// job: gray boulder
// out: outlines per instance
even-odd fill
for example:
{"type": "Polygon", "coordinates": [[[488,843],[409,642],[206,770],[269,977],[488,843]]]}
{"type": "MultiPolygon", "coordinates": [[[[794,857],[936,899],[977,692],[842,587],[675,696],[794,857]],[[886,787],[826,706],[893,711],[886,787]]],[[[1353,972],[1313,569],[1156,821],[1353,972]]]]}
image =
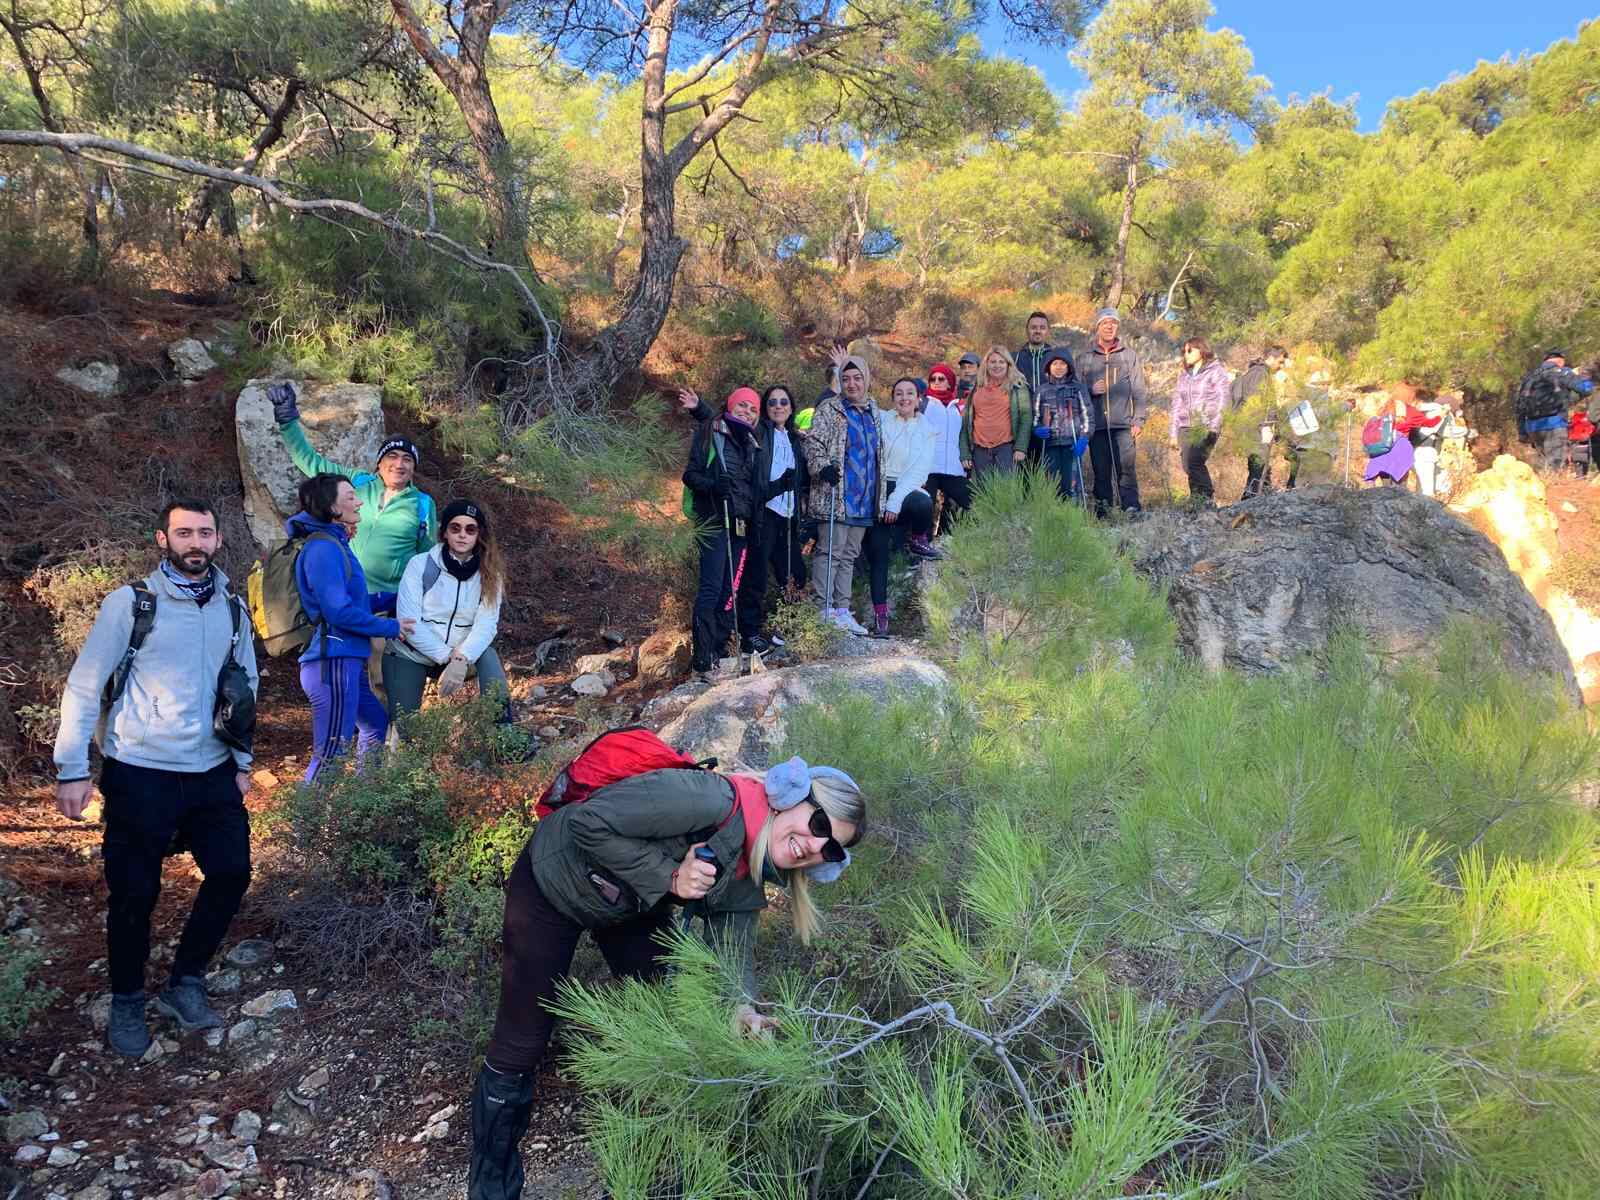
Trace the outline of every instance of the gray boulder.
{"type": "MultiPolygon", "coordinates": [[[[246,514],[253,538],[263,546],[282,537],[283,522],[298,509],[297,490],[304,477],[292,461],[280,435],[266,391],[277,379],[256,379],[247,384],[238,397],[236,408],[237,446],[244,485],[246,514]]],[[[325,384],[296,382],[302,423],[313,446],[328,460],[362,471],[372,470],[385,435],[380,389],[377,385],[348,383],[325,384]]]]}
{"type": "Polygon", "coordinates": [[[198,339],[190,337],[179,340],[167,346],[166,353],[180,379],[188,381],[198,380],[217,369],[217,363],[204,343],[198,339]]]}
{"type": "Polygon", "coordinates": [[[118,366],[102,362],[90,362],[79,368],[62,368],[56,372],[56,379],[88,394],[100,398],[108,398],[116,394],[120,386],[120,372],[118,366]]]}
{"type": "Polygon", "coordinates": [[[1356,629],[1377,649],[1399,657],[1432,653],[1443,626],[1455,615],[1482,619],[1501,634],[1506,665],[1527,674],[1558,679],[1576,702],[1580,699],[1571,663],[1551,621],[1492,542],[1436,502],[1396,487],[1358,490],[1321,486],[1282,492],[1207,513],[1153,512],[1127,527],[1124,537],[1138,572],[1165,587],[1182,647],[1209,667],[1270,673],[1326,648],[1331,634],[1342,627],[1356,629]]]}
{"type": "Polygon", "coordinates": [[[877,642],[886,652],[873,656],[829,661],[773,670],[719,683],[704,691],[659,732],[662,739],[694,757],[716,756],[722,769],[766,769],[784,740],[788,714],[798,706],[823,700],[834,690],[864,693],[882,702],[895,692],[927,687],[944,688],[950,681],[940,666],[891,643],[877,642]]]}

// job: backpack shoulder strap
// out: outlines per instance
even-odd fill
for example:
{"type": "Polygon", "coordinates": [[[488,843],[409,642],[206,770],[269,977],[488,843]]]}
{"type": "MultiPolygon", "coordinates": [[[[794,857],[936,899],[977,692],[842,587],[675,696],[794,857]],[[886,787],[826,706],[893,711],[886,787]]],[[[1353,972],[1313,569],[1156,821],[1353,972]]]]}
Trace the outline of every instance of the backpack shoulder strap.
{"type": "Polygon", "coordinates": [[[308,545],[312,540],[324,540],[334,545],[340,552],[340,560],[344,575],[345,583],[349,583],[353,574],[348,556],[343,552],[346,548],[345,544],[340,542],[334,535],[325,531],[315,531],[305,535],[305,541],[308,545]]]}
{"type": "Polygon", "coordinates": [[[128,644],[105,687],[102,696],[102,709],[107,709],[119,699],[125,690],[135,657],[153,628],[157,607],[157,596],[142,579],[129,582],[132,594],[131,605],[133,621],[128,644]]]}

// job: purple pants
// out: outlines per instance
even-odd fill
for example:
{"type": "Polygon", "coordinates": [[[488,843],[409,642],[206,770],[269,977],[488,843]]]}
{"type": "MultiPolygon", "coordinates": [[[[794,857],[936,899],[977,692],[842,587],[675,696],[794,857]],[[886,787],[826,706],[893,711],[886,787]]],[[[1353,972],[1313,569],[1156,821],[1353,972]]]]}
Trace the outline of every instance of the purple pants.
{"type": "Polygon", "coordinates": [[[303,779],[307,782],[314,780],[324,765],[345,753],[353,734],[359,731],[356,748],[358,761],[373,747],[382,744],[388,729],[388,715],[369,685],[366,658],[342,657],[300,664],[300,682],[313,710],[313,752],[303,779]]]}

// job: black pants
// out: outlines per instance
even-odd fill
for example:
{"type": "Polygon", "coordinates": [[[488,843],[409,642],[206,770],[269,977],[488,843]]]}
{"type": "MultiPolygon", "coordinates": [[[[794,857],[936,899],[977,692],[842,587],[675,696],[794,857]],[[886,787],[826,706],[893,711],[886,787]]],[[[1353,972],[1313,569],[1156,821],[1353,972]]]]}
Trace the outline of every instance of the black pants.
{"type": "MultiPolygon", "coordinates": [[[[502,984],[495,1023],[485,1059],[494,1070],[509,1073],[535,1071],[549,1042],[554,1020],[549,1008],[555,997],[558,982],[568,973],[583,927],[559,912],[544,895],[532,873],[529,853],[525,851],[517,860],[507,884],[503,928],[502,984]]],[[[618,977],[652,978],[664,973],[666,950],[657,937],[669,928],[675,908],[664,902],[650,912],[617,925],[591,932],[612,973],[618,977]]]]}
{"type": "MultiPolygon", "coordinates": [[[[710,670],[724,649],[736,623],[735,613],[729,611],[727,605],[733,581],[746,550],[747,538],[739,537],[730,538],[721,526],[707,523],[700,525],[699,582],[692,614],[692,668],[698,671],[710,670]]],[[[742,618],[740,632],[743,637],[753,636],[759,629],[759,623],[747,629],[742,618]]],[[[738,616],[746,617],[742,604],[738,616]]]]}
{"type": "Polygon", "coordinates": [[[248,887],[251,872],[248,816],[236,782],[237,769],[231,759],[207,772],[171,772],[105,760],[99,786],[104,799],[104,870],[109,894],[107,917],[108,961],[112,992],[122,994],[142,991],[150,941],[150,919],[160,892],[163,861],[177,833],[182,835],[204,877],[178,945],[172,967],[172,978],[201,975],[222,941],[248,887]]]}
{"type": "Polygon", "coordinates": [[[1203,441],[1196,443],[1186,439],[1182,441],[1181,459],[1186,473],[1191,496],[1214,499],[1214,488],[1207,461],[1218,438],[1218,433],[1209,433],[1203,441]]]}
{"type": "Polygon", "coordinates": [[[1124,511],[1137,511],[1141,509],[1137,478],[1136,443],[1129,428],[1118,427],[1109,429],[1097,429],[1090,440],[1089,450],[1093,469],[1093,491],[1097,515],[1105,515],[1114,499],[1124,511]],[[1117,485],[1113,489],[1113,473],[1117,485]]]}
{"type": "MultiPolygon", "coordinates": [[[[769,581],[781,592],[791,579],[802,586],[805,579],[801,536],[797,520],[787,519],[763,506],[755,539],[748,542],[749,549],[740,583],[737,605],[737,623],[741,639],[746,640],[760,630],[763,621],[769,581]]],[[[737,548],[734,563],[737,568],[737,548]]]]}
{"type": "Polygon", "coordinates": [[[939,528],[932,532],[938,533],[949,531],[957,517],[971,507],[971,493],[969,481],[965,475],[931,473],[924,486],[930,497],[943,495],[943,507],[940,513],[939,528]]]}
{"type": "MultiPolygon", "coordinates": [[[[887,603],[887,585],[889,564],[894,553],[903,550],[907,536],[929,533],[932,526],[932,500],[924,491],[912,491],[903,500],[901,510],[894,523],[876,522],[865,534],[863,549],[868,562],[871,599],[874,604],[887,603]]],[[[894,490],[895,480],[886,483],[888,493],[894,490]]]]}

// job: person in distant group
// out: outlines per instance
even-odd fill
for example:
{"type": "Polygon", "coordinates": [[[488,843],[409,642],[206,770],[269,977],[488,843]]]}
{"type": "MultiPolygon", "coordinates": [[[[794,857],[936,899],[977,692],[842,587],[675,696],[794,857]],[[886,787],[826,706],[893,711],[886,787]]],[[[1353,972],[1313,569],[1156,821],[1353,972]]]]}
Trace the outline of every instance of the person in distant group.
{"type": "Polygon", "coordinates": [[[934,437],[918,411],[915,380],[901,377],[892,388],[893,411],[876,410],[882,441],[886,497],[877,523],[866,533],[864,548],[868,562],[871,600],[874,612],[874,633],[881,638],[889,631],[888,577],[891,555],[903,547],[919,558],[933,558],[939,556],[926,542],[932,526],[932,499],[923,488],[934,460],[934,437]]]}
{"type": "Polygon", "coordinates": [[[390,642],[383,661],[383,674],[393,719],[419,709],[426,682],[436,679],[441,696],[449,696],[460,688],[470,672],[476,675],[482,696],[498,696],[502,703],[501,724],[514,724],[509,683],[494,645],[505,586],[505,569],[487,511],[469,498],[447,504],[441,515],[440,544],[410,560],[401,581],[397,602],[397,617],[414,621],[412,633],[390,642]]]}
{"type": "Polygon", "coordinates": [[[760,501],[745,576],[740,585],[741,628],[753,628],[759,631],[741,644],[743,653],[764,653],[783,644],[775,635],[761,631],[769,577],[781,593],[792,581],[799,586],[805,582],[800,499],[809,484],[799,432],[795,428],[791,391],[783,385],[772,385],[763,394],[757,433],[758,444],[754,470],[760,501]]]}
{"type": "Polygon", "coordinates": [[[971,499],[970,490],[961,459],[962,408],[957,398],[955,372],[947,363],[937,362],[929,369],[927,400],[922,416],[934,440],[933,461],[925,486],[935,503],[933,536],[948,529],[956,516],[970,507],[971,499]]]}
{"type": "Polygon", "coordinates": [[[1026,460],[1032,425],[1032,403],[1027,384],[1004,347],[995,345],[985,353],[982,381],[975,390],[964,412],[961,433],[962,465],[976,480],[989,471],[1009,473],[1026,460]]]}
{"type": "Polygon", "coordinates": [[[164,557],[139,584],[117,588],[106,597],[67,678],[54,750],[57,808],[68,820],[81,820],[94,788],[87,749],[93,739],[102,752],[99,788],[104,801],[102,858],[107,891],[107,967],[112,997],[106,1039],[114,1053],[136,1060],[150,1050],[145,988],[151,918],[161,891],[163,859],[179,834],[204,876],[174,953],[166,987],[156,1005],[185,1031],[219,1028],[223,1020],[208,1004],[203,978],[243,899],[251,878],[249,819],[243,802],[251,787],[253,704],[258,678],[250,618],[213,559],[223,545],[215,507],[203,499],[180,499],[166,505],[157,519],[154,538],[164,557]],[[240,704],[234,721],[220,721],[219,686],[230,663],[245,676],[252,704],[240,704]]]}
{"type": "MultiPolygon", "coordinates": [[[[1025,322],[1026,340],[1014,355],[1015,365],[1028,386],[1030,410],[1036,411],[1039,392],[1046,379],[1046,358],[1055,348],[1050,343],[1051,324],[1048,315],[1041,311],[1033,311],[1025,322]]],[[[1044,447],[1043,440],[1030,439],[1027,462],[1039,463],[1044,447]]],[[[1064,348],[1058,348],[1067,355],[1067,362],[1071,365],[1071,353],[1064,348]]]]}
{"type": "Polygon", "coordinates": [[[1081,373],[1093,403],[1094,432],[1090,441],[1096,515],[1105,516],[1113,502],[1125,511],[1138,512],[1141,508],[1137,474],[1137,439],[1147,418],[1146,386],[1142,366],[1135,352],[1119,340],[1120,317],[1116,309],[1107,307],[1096,313],[1094,335],[1081,373]]]}
{"type": "Polygon", "coordinates": [[[1564,351],[1549,348],[1545,353],[1543,361],[1521,381],[1516,395],[1515,406],[1520,432],[1540,453],[1542,466],[1549,471],[1565,467],[1567,455],[1567,410],[1581,397],[1588,397],[1594,390],[1593,383],[1568,366],[1564,351]]]}
{"type": "Polygon", "coordinates": [[[965,352],[959,358],[957,364],[956,398],[958,406],[964,409],[977,385],[981,361],[978,355],[972,352],[965,352]]]}
{"type": "MultiPolygon", "coordinates": [[[[689,493],[689,503],[699,549],[699,582],[692,614],[692,670],[704,679],[714,670],[740,614],[736,598],[759,505],[756,479],[757,433],[761,397],[750,387],[740,387],[731,392],[719,417],[690,389],[679,390],[678,399],[683,410],[694,416],[697,424],[682,480],[689,493]]],[[[747,624],[739,632],[747,641],[760,631],[748,625],[749,615],[745,610],[747,624]]]]}
{"type": "Polygon", "coordinates": [[[349,547],[346,523],[355,520],[364,503],[346,476],[323,472],[302,482],[299,491],[300,510],[286,522],[287,537],[306,539],[295,565],[295,580],[301,604],[315,631],[299,659],[299,680],[312,708],[313,750],[303,779],[315,781],[324,767],[344,754],[352,736],[356,736],[358,759],[383,743],[388,727],[388,715],[371,686],[366,666],[374,639],[411,635],[415,620],[377,616],[362,566],[349,547]]]}
{"type": "Polygon", "coordinates": [[[1191,497],[1208,502],[1214,501],[1214,486],[1206,463],[1219,435],[1223,413],[1228,404],[1230,383],[1226,367],[1216,356],[1205,338],[1194,337],[1185,341],[1182,348],[1183,367],[1176,384],[1171,409],[1171,445],[1179,452],[1188,480],[1191,497]]]}
{"type": "Polygon", "coordinates": [[[819,404],[804,446],[811,486],[810,512],[817,525],[817,544],[810,575],[824,618],[842,629],[863,636],[869,631],[850,612],[854,572],[867,532],[876,523],[886,497],[882,436],[869,396],[870,369],[866,361],[837,345],[832,353],[841,394],[819,404]]]}
{"type": "MultiPolygon", "coordinates": [[[[360,500],[364,516],[351,537],[350,548],[362,567],[370,591],[378,597],[373,610],[383,614],[391,613],[404,569],[414,555],[427,550],[437,541],[437,509],[431,496],[415,486],[414,475],[421,461],[417,445],[403,437],[390,437],[380,446],[375,469],[367,471],[337,464],[320,454],[310,443],[300,417],[294,385],[286,382],[273,385],[267,392],[282,439],[297,469],[308,477],[324,473],[347,477],[360,500]]],[[[369,652],[369,683],[374,691],[381,686],[382,643],[376,643],[369,652]]]]}
{"type": "MultiPolygon", "coordinates": [[[[1266,349],[1261,357],[1251,360],[1244,371],[1233,381],[1230,391],[1231,409],[1238,410],[1257,395],[1266,395],[1266,405],[1263,426],[1267,440],[1256,450],[1252,450],[1247,457],[1247,480],[1242,498],[1249,498],[1272,490],[1272,456],[1277,435],[1278,413],[1276,378],[1288,365],[1288,354],[1284,347],[1276,344],[1266,349]]],[[[1293,487],[1299,461],[1291,456],[1289,487],[1293,487]]]]}
{"type": "Polygon", "coordinates": [[[1083,498],[1085,493],[1082,464],[1094,427],[1087,392],[1076,377],[1071,357],[1064,347],[1055,347],[1045,357],[1046,378],[1036,394],[1034,435],[1044,446],[1041,459],[1045,468],[1054,478],[1060,498],[1068,500],[1083,498]]]}

